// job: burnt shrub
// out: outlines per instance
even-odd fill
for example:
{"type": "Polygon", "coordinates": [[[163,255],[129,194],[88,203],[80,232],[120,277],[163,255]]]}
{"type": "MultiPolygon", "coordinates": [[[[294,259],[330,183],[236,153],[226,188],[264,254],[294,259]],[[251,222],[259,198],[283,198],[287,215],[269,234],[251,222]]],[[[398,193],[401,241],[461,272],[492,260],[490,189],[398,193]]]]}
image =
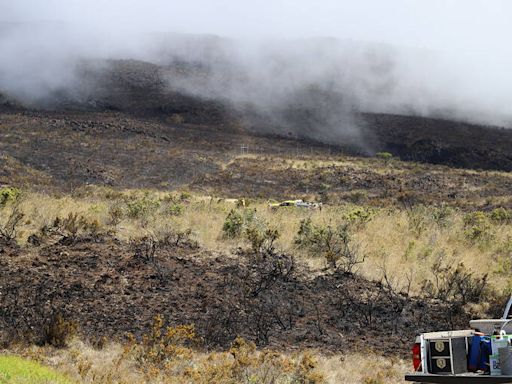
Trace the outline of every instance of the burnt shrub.
{"type": "Polygon", "coordinates": [[[422,287],[422,291],[427,297],[462,305],[469,303],[477,303],[485,301],[488,298],[490,290],[487,279],[487,274],[480,276],[475,276],[473,272],[467,269],[463,263],[459,263],[454,268],[453,263],[445,262],[444,257],[439,256],[431,266],[432,278],[424,281],[422,287]]]}
{"type": "Polygon", "coordinates": [[[19,207],[19,205],[15,203],[12,207],[6,208],[7,212],[1,212],[0,219],[0,240],[6,243],[10,243],[15,242],[18,235],[18,230],[25,215],[24,214],[19,207]]]}
{"type": "Polygon", "coordinates": [[[184,247],[185,246],[192,248],[198,248],[199,246],[198,242],[193,239],[192,229],[188,228],[186,229],[168,229],[157,233],[158,241],[160,246],[184,247]]]}
{"type": "Polygon", "coordinates": [[[40,229],[41,239],[58,238],[59,243],[66,245],[70,245],[75,243],[81,238],[89,236],[93,238],[99,238],[102,229],[98,219],[90,219],[76,212],[70,212],[67,216],[63,217],[57,216],[50,225],[45,225],[40,229]]]}
{"type": "Polygon", "coordinates": [[[67,346],[69,341],[77,334],[77,325],[75,322],[67,320],[59,313],[54,313],[49,319],[47,323],[43,327],[42,334],[39,343],[42,345],[50,345],[57,348],[63,348],[67,346]]]}
{"type": "Polygon", "coordinates": [[[133,251],[134,258],[140,260],[144,262],[150,262],[154,261],[157,252],[158,244],[158,240],[155,236],[147,235],[140,238],[132,239],[130,241],[130,245],[133,251]]]}
{"type": "Polygon", "coordinates": [[[130,245],[135,258],[145,262],[155,262],[158,251],[166,247],[183,247],[196,248],[200,245],[191,237],[192,233],[191,229],[180,230],[166,229],[156,233],[151,233],[149,232],[143,236],[130,239],[130,245]]]}

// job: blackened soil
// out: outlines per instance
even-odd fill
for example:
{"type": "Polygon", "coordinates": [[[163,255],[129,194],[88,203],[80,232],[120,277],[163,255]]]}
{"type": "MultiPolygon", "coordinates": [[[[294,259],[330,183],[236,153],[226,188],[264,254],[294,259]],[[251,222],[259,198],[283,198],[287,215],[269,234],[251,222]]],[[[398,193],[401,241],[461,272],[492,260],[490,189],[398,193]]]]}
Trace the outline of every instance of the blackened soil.
{"type": "Polygon", "coordinates": [[[102,336],[122,338],[129,331],[139,336],[148,330],[155,314],[163,315],[169,324],[194,324],[206,347],[226,347],[238,335],[254,340],[260,345],[289,350],[307,347],[338,351],[372,350],[395,354],[407,354],[411,341],[418,332],[467,326],[468,314],[462,310],[454,312],[449,305],[419,300],[402,294],[395,295],[381,285],[351,274],[335,273],[315,274],[285,255],[259,257],[241,252],[235,256],[216,254],[188,246],[161,248],[155,259],[148,261],[136,258],[130,246],[114,239],[98,240],[86,239],[67,246],[56,244],[37,248],[21,249],[3,245],[0,260],[0,334],[4,340],[27,337],[37,341],[52,315],[59,313],[69,320],[77,321],[83,337],[94,339],[102,336]]]}

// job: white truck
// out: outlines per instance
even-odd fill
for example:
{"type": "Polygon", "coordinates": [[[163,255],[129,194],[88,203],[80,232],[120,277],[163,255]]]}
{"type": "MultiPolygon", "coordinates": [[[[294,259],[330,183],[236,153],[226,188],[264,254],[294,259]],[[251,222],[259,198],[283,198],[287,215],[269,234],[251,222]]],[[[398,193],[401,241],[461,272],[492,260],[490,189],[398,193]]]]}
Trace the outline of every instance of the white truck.
{"type": "Polygon", "coordinates": [[[512,354],[508,355],[509,347],[502,348],[497,356],[497,339],[508,340],[508,335],[512,334],[512,295],[506,306],[502,319],[482,319],[469,321],[471,329],[466,330],[446,331],[424,333],[417,336],[412,351],[414,372],[406,375],[405,380],[417,383],[482,384],[512,383],[512,373],[502,374],[500,370],[500,361],[503,369],[505,363],[512,369],[512,354]],[[473,347],[472,343],[476,343],[479,338],[491,340],[493,345],[489,344],[489,355],[483,356],[486,352],[479,346],[473,347]]]}

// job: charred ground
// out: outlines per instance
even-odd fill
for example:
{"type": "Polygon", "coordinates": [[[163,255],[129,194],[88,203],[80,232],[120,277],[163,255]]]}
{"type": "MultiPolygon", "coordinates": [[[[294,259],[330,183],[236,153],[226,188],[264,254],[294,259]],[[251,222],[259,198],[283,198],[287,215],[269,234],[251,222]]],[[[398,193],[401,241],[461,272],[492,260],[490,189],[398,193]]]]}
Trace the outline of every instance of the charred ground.
{"type": "MultiPolygon", "coordinates": [[[[351,106],[345,95],[317,86],[299,88],[284,101],[280,100],[265,108],[249,102],[238,104],[226,97],[211,91],[211,80],[217,75],[207,63],[172,61],[167,66],[134,60],[107,60],[103,61],[84,61],[77,65],[74,86],[55,91],[44,99],[28,103],[0,93],[0,110],[9,113],[17,111],[28,117],[24,122],[18,121],[18,128],[35,123],[38,135],[51,129],[71,137],[70,130],[107,135],[121,139],[134,134],[144,135],[157,140],[165,140],[168,134],[173,141],[180,140],[174,132],[178,128],[202,127],[201,137],[216,146],[233,147],[233,142],[253,140],[254,136],[273,137],[272,143],[284,143],[290,139],[304,143],[308,146],[328,147],[334,151],[342,151],[350,154],[371,156],[378,152],[388,151],[404,160],[440,164],[471,169],[512,170],[512,131],[506,128],[472,124],[448,118],[422,117],[412,113],[408,115],[368,113],[351,106]],[[194,91],[187,90],[187,83],[194,83],[194,91]],[[233,138],[232,133],[240,134],[246,138],[233,138]],[[66,113],[49,111],[76,111],[66,113]],[[34,107],[41,112],[33,112],[34,107]]],[[[194,137],[180,129],[179,134],[185,136],[180,142],[194,137]]],[[[272,153],[274,146],[263,140],[266,151],[272,153]]],[[[225,79],[228,85],[235,81],[232,74],[225,79]]],[[[288,149],[295,145],[287,142],[288,149]]]]}
{"type": "Polygon", "coordinates": [[[161,117],[138,117],[119,112],[11,112],[0,114],[0,149],[2,156],[0,167],[0,183],[10,185],[24,185],[45,190],[68,191],[85,184],[105,185],[120,188],[152,188],[163,189],[187,187],[202,193],[231,197],[250,197],[268,199],[277,199],[310,197],[332,203],[347,202],[362,202],[380,206],[400,202],[446,203],[462,207],[493,208],[493,200],[506,199],[510,192],[510,177],[507,173],[481,172],[452,168],[442,165],[436,166],[364,157],[357,158],[348,156],[338,148],[311,142],[280,138],[276,136],[255,136],[240,132],[226,131],[223,126],[215,126],[171,122],[161,117]]]}
{"type": "Polygon", "coordinates": [[[171,324],[194,324],[205,345],[210,348],[227,348],[237,335],[256,341],[259,345],[287,350],[313,348],[342,352],[367,350],[396,355],[407,351],[412,337],[418,332],[439,328],[464,327],[470,315],[460,307],[436,301],[427,301],[391,291],[382,285],[348,273],[315,274],[303,264],[284,254],[267,255],[262,258],[250,253],[241,252],[236,257],[213,253],[186,243],[163,246],[150,260],[139,257],[134,248],[113,239],[97,237],[62,241],[49,245],[24,249],[2,245],[0,285],[2,289],[0,330],[3,340],[26,339],[38,342],[56,314],[78,324],[82,336],[94,341],[104,337],[122,339],[130,332],[138,336],[147,332],[156,313],[162,315],[171,324]]]}

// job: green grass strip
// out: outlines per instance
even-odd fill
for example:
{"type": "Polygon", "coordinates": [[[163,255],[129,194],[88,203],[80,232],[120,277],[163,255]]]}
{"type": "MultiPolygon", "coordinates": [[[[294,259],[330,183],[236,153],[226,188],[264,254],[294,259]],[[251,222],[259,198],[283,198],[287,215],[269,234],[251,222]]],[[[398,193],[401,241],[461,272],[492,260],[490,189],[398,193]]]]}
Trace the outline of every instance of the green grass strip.
{"type": "Polygon", "coordinates": [[[58,373],[50,368],[44,366],[36,362],[24,359],[16,356],[8,355],[2,355],[0,358],[0,384],[70,384],[74,383],[63,375],[58,373]]]}

